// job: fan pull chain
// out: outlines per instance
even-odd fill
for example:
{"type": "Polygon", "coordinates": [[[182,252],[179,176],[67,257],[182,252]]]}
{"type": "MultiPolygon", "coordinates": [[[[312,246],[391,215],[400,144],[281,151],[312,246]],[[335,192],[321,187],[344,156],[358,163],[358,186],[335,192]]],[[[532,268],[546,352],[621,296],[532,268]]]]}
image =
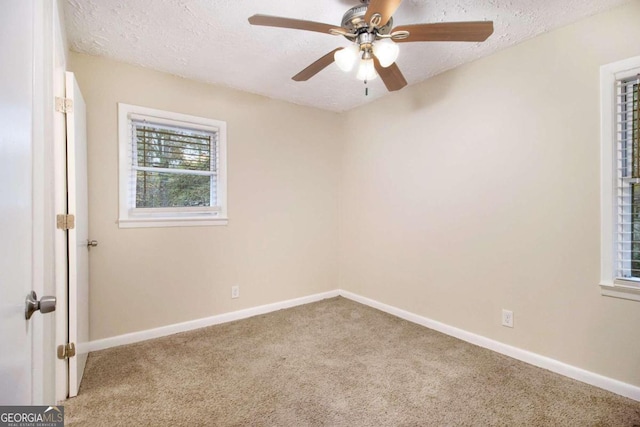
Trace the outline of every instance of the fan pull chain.
{"type": "Polygon", "coordinates": [[[368,83],[367,80],[364,80],[365,88],[365,96],[368,96],[369,94],[367,83],[368,83]]]}

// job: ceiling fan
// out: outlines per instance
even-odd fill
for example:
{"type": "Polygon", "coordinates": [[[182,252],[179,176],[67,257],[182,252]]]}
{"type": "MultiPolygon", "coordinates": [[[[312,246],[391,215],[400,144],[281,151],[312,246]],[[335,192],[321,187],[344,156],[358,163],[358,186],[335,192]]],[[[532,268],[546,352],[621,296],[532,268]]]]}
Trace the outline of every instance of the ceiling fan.
{"type": "Polygon", "coordinates": [[[393,15],[403,0],[360,0],[363,5],[352,7],[344,15],[340,26],[310,21],[258,14],[249,17],[249,23],[253,25],[286,28],[318,32],[333,35],[344,36],[354,43],[348,47],[336,49],[328,53],[291,78],[296,81],[306,81],[335,61],[339,68],[346,72],[351,71],[358,61],[357,78],[366,82],[375,78],[379,75],[389,91],[396,91],[407,85],[405,78],[395,62],[399,53],[399,49],[396,43],[410,42],[453,41],[483,42],[493,33],[493,21],[456,22],[406,25],[393,28],[393,15]]]}

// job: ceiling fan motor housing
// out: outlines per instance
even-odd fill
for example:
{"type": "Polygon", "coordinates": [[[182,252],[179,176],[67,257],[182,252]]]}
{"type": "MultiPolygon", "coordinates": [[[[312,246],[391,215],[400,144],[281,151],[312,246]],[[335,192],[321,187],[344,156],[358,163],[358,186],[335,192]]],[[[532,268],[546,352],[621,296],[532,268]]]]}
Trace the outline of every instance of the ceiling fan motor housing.
{"type": "MultiPolygon", "coordinates": [[[[368,24],[364,19],[367,9],[367,4],[360,6],[356,6],[348,10],[343,16],[341,26],[349,31],[353,34],[357,34],[368,30],[368,24]]],[[[375,29],[375,33],[385,35],[389,34],[393,25],[393,18],[390,18],[388,22],[383,26],[375,29]]]]}

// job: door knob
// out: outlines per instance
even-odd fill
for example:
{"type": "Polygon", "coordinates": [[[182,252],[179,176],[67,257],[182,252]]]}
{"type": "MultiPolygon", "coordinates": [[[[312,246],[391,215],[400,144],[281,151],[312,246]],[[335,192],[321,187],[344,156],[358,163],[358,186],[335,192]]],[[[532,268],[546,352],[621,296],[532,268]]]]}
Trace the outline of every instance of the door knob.
{"type": "Polygon", "coordinates": [[[96,240],[87,240],[87,245],[88,249],[91,249],[91,247],[95,247],[98,246],[98,241],[96,240]]]}
{"type": "Polygon", "coordinates": [[[55,311],[57,299],[53,296],[44,296],[39,300],[37,299],[37,295],[35,291],[31,291],[26,297],[25,308],[25,317],[28,321],[35,312],[39,310],[43,314],[55,311]]]}

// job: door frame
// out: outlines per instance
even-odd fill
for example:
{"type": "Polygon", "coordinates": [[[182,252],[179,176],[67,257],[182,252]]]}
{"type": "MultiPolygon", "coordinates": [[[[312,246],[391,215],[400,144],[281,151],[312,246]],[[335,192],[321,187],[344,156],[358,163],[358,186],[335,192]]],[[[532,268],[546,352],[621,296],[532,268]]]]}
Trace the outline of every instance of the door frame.
{"type": "MultiPolygon", "coordinates": [[[[68,283],[67,232],[54,227],[55,292],[57,299],[55,334],[55,348],[68,342],[68,283]]],[[[66,118],[64,113],[56,112],[54,107],[53,112],[53,142],[52,140],[54,186],[51,190],[54,208],[52,222],[55,222],[55,214],[67,213],[66,182],[66,118]]],[[[53,61],[52,74],[52,98],[58,97],[64,98],[66,93],[65,88],[65,74],[67,70],[67,45],[64,26],[62,5],[58,1],[54,1],[53,22],[54,27],[52,49],[53,61]]],[[[68,398],[68,361],[59,359],[55,356],[55,402],[62,402],[68,398]]]]}

